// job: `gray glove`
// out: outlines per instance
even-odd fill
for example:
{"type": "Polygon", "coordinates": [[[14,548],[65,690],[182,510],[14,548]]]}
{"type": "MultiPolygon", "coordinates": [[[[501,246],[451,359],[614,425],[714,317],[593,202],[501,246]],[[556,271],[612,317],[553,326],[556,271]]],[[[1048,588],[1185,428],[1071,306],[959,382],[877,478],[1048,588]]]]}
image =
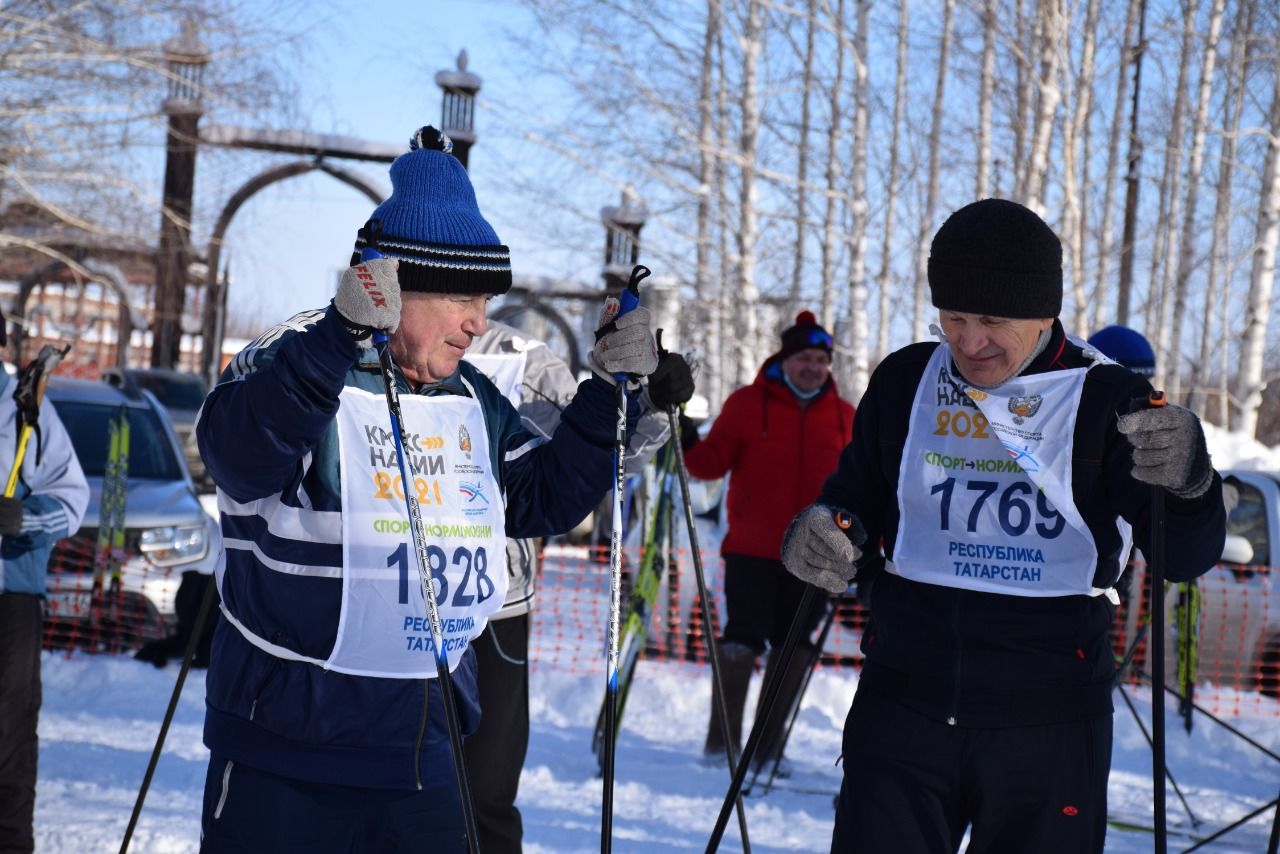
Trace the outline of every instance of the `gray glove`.
{"type": "Polygon", "coordinates": [[[785,567],[792,575],[834,594],[844,593],[855,574],[855,563],[862,555],[860,547],[866,540],[866,533],[857,517],[847,511],[819,503],[815,503],[802,510],[791,522],[784,535],[782,547],[782,559],[785,567]]]}
{"type": "Polygon", "coordinates": [[[1190,410],[1171,404],[1158,407],[1144,408],[1119,418],[1118,431],[1126,436],[1133,449],[1133,478],[1143,482],[1164,487],[1177,497],[1189,499],[1205,494],[1212,482],[1213,472],[1203,431],[1198,419],[1190,410]]]}
{"type": "Polygon", "coordinates": [[[590,357],[593,372],[615,384],[614,374],[624,374],[635,379],[653,373],[658,363],[658,348],[650,327],[650,315],[646,308],[638,306],[621,316],[617,315],[619,304],[617,298],[609,297],[602,310],[596,332],[596,342],[590,357]]]}
{"type": "Polygon", "coordinates": [[[348,331],[360,347],[371,347],[371,332],[376,329],[394,332],[399,326],[401,311],[401,295],[397,272],[399,261],[388,258],[377,258],[351,266],[343,272],[333,305],[345,322],[348,331]]]}

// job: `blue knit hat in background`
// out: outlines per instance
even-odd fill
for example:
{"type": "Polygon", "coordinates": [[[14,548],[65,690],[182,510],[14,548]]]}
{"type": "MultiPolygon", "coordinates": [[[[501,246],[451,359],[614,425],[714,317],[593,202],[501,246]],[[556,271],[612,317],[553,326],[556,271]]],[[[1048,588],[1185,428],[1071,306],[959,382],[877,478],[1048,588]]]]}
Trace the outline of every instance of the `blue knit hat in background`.
{"type": "Polygon", "coordinates": [[[1150,377],[1155,374],[1155,355],[1152,347],[1144,336],[1132,329],[1119,325],[1109,325],[1089,336],[1088,343],[1100,352],[1134,372],[1150,377]]]}
{"type": "Polygon", "coordinates": [[[447,136],[430,126],[421,127],[411,139],[409,152],[397,157],[390,169],[392,195],[375,209],[367,223],[358,233],[353,264],[358,261],[361,250],[370,246],[386,257],[399,260],[399,280],[402,291],[460,294],[500,294],[508,292],[512,282],[509,250],[481,214],[465,167],[451,154],[452,144],[447,136]]]}

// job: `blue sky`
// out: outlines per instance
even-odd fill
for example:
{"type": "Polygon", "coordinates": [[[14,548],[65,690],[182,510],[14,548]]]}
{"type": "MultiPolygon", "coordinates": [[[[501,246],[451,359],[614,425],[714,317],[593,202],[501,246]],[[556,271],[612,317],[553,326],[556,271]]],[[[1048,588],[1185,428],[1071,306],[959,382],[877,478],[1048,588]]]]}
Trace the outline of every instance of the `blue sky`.
{"type": "MultiPolygon", "coordinates": [[[[481,101],[489,89],[509,96],[527,83],[513,80],[504,58],[507,28],[519,29],[528,16],[508,3],[472,0],[465,2],[368,0],[360,16],[338,9],[309,35],[302,73],[303,131],[354,136],[373,141],[405,146],[412,131],[423,124],[439,124],[441,94],[433,79],[436,71],[453,68],[458,52],[467,49],[470,70],[484,78],[481,101]]],[[[372,211],[372,204],[360,193],[319,172],[278,183],[251,199],[233,220],[224,251],[231,264],[230,311],[266,327],[299,310],[324,304],[332,294],[337,274],[345,265],[356,230],[372,211]]],[[[482,102],[477,117],[478,139],[470,165],[482,209],[513,250],[520,244],[517,222],[503,222],[497,158],[484,155],[502,142],[492,134],[486,137],[486,111],[482,102]]],[[[388,192],[387,165],[338,161],[336,165],[361,173],[388,192]]],[[[270,164],[288,162],[289,156],[279,154],[270,164]]],[[[218,115],[210,114],[203,121],[218,124],[218,115]]]]}

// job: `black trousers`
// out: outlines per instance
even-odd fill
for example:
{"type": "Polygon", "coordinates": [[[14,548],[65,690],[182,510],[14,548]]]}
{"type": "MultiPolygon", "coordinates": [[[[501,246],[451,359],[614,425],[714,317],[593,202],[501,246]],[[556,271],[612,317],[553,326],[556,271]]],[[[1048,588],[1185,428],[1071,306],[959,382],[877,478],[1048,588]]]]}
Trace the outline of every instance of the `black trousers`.
{"type": "Polygon", "coordinates": [[[38,754],[37,726],[42,697],[40,662],[43,626],[42,603],[38,596],[4,592],[0,597],[0,852],[32,852],[34,848],[33,826],[38,754]]]}
{"type": "Polygon", "coordinates": [[[471,786],[480,838],[480,849],[486,854],[519,854],[522,850],[522,819],[516,803],[520,776],[527,753],[529,734],[528,652],[530,619],[528,613],[490,622],[482,636],[473,643],[477,658],[481,721],[478,730],[464,741],[464,753],[471,786]]]}
{"type": "Polygon", "coordinates": [[[210,754],[205,783],[201,821],[201,854],[247,854],[253,852],[312,854],[382,854],[386,852],[424,851],[434,854],[464,854],[468,850],[457,785],[453,779],[424,790],[370,789],[293,780],[230,761],[216,751],[210,754]]]}
{"type": "MultiPolygon", "coordinates": [[[[759,655],[765,651],[766,645],[781,649],[807,584],[788,572],[780,560],[735,554],[724,554],[727,621],[722,636],[723,642],[741,643],[750,647],[759,655]]],[[[812,648],[811,637],[825,610],[826,600],[825,596],[815,598],[813,606],[804,617],[804,635],[799,641],[800,648],[812,648]]]]}
{"type": "Polygon", "coordinates": [[[997,729],[973,729],[953,726],[923,715],[885,696],[859,688],[846,722],[843,740],[844,779],[837,804],[832,853],[952,854],[958,850],[967,827],[972,829],[967,854],[1090,854],[1103,851],[1106,829],[1107,793],[1112,737],[1112,715],[1057,724],[997,729]]]}

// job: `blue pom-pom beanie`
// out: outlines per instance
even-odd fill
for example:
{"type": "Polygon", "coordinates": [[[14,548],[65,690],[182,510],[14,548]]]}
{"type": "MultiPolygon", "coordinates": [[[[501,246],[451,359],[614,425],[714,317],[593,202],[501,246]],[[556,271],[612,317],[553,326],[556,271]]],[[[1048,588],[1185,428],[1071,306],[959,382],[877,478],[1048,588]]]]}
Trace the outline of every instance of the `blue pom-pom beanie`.
{"type": "Polygon", "coordinates": [[[510,252],[480,212],[466,169],[451,153],[452,144],[447,136],[428,125],[415,132],[408,152],[396,158],[390,169],[392,195],[375,209],[366,225],[357,233],[355,260],[366,246],[400,262],[398,276],[402,291],[462,294],[503,294],[511,288],[510,252]]]}

